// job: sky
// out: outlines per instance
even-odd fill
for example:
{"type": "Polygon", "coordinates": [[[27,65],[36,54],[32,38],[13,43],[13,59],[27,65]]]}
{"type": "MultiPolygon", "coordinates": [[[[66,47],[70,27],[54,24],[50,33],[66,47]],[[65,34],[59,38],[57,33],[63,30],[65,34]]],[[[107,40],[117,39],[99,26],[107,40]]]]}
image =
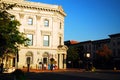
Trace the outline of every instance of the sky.
{"type": "Polygon", "coordinates": [[[28,0],[30,1],[44,3],[58,5],[62,6],[62,7],[67,15],[65,18],[64,27],[64,41],[71,40],[75,40],[80,42],[90,40],[96,40],[109,38],[109,36],[107,35],[113,34],[120,33],[120,0],[28,0]]]}

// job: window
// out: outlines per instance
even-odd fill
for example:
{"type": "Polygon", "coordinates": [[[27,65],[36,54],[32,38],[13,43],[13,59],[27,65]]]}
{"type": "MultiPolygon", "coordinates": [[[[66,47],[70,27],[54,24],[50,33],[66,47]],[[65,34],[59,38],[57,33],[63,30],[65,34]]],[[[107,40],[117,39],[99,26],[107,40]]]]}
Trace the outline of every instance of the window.
{"type": "Polygon", "coordinates": [[[28,20],[28,25],[33,25],[33,20],[34,19],[30,18],[28,20]]]}
{"type": "Polygon", "coordinates": [[[47,58],[43,58],[43,64],[47,64],[47,58]]]}
{"type": "Polygon", "coordinates": [[[112,43],[114,47],[115,45],[116,47],[115,42],[112,43]]]}
{"type": "Polygon", "coordinates": [[[47,35],[46,34],[43,38],[43,46],[49,46],[49,36],[47,35]]]}
{"type": "Polygon", "coordinates": [[[116,51],[116,49],[113,49],[113,56],[117,56],[116,51]]]}
{"type": "Polygon", "coordinates": [[[31,57],[27,57],[26,59],[26,63],[29,64],[30,64],[31,60],[31,57]]]}
{"type": "Polygon", "coordinates": [[[11,21],[15,20],[15,17],[13,15],[11,18],[11,21]]]}
{"type": "Polygon", "coordinates": [[[120,49],[117,49],[118,53],[117,51],[117,56],[119,56],[120,58],[120,49]]]}
{"type": "Polygon", "coordinates": [[[89,50],[91,50],[91,45],[89,45],[89,50]]]}
{"type": "Polygon", "coordinates": [[[118,41],[117,44],[117,46],[120,45],[120,41],[118,41]]]}
{"type": "Polygon", "coordinates": [[[44,22],[44,26],[47,27],[49,27],[49,20],[45,20],[44,22]]]}
{"type": "Polygon", "coordinates": [[[32,52],[28,52],[26,55],[26,64],[32,64],[33,62],[33,53],[32,52]]]}
{"type": "Polygon", "coordinates": [[[59,45],[61,45],[62,40],[60,36],[59,39],[59,45]]]}
{"type": "Polygon", "coordinates": [[[27,34],[27,38],[30,40],[27,42],[28,46],[32,46],[33,44],[33,35],[31,34],[27,34]]]}
{"type": "Polygon", "coordinates": [[[62,23],[60,21],[60,30],[62,27],[62,23]]]}

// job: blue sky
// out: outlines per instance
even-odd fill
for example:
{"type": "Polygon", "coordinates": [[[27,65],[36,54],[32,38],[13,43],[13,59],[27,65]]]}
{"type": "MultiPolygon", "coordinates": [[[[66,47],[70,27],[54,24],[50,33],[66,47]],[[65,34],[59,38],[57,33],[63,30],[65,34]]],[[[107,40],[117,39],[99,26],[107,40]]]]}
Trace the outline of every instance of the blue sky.
{"type": "Polygon", "coordinates": [[[93,40],[97,40],[106,38],[110,38],[109,37],[108,35],[118,33],[120,33],[120,0],[28,0],[31,1],[45,3],[51,4],[60,5],[62,6],[64,10],[67,15],[65,18],[65,31],[64,36],[65,34],[64,40],[71,40],[82,41],[93,40]]]}

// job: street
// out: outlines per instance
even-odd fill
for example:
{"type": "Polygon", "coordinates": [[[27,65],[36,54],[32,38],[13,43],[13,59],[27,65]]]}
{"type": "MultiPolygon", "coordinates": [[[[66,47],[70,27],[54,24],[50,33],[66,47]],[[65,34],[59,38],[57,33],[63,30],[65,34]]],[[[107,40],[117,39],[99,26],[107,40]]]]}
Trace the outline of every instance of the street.
{"type": "Polygon", "coordinates": [[[64,72],[44,72],[34,73],[36,72],[27,73],[25,74],[27,79],[28,80],[120,80],[120,72],[81,72],[71,71],[68,71],[64,72]]]}
{"type": "MultiPolygon", "coordinates": [[[[26,80],[120,80],[120,70],[119,72],[113,71],[104,71],[106,70],[99,71],[101,70],[94,72],[85,71],[75,70],[64,70],[66,71],[62,70],[64,71],[60,70],[62,71],[48,71],[34,72],[27,72],[29,73],[25,72],[25,74],[26,80]]],[[[0,74],[0,80],[14,80],[14,76],[12,74],[8,73],[3,73],[5,74],[0,74]]]]}

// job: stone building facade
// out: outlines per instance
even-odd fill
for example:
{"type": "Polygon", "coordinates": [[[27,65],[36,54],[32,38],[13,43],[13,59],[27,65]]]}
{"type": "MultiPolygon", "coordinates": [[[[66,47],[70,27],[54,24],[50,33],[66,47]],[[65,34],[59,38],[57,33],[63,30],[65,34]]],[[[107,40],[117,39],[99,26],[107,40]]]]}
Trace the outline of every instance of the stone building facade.
{"type": "Polygon", "coordinates": [[[10,13],[14,15],[15,15],[15,19],[17,19],[21,24],[19,27],[19,31],[25,33],[27,38],[31,39],[30,40],[28,43],[29,46],[27,47],[21,46],[18,52],[18,58],[20,60],[16,60],[16,56],[13,61],[12,59],[11,61],[11,65],[8,66],[11,67],[12,67],[13,64],[15,64],[15,67],[20,68],[27,67],[27,62],[29,61],[31,69],[32,68],[37,69],[41,65],[45,65],[46,69],[50,63],[50,59],[53,58],[54,60],[54,64],[58,67],[56,68],[62,69],[66,69],[66,62],[65,64],[66,56],[66,52],[67,48],[64,44],[64,18],[66,15],[61,6],[55,5],[46,4],[34,2],[31,2],[23,0],[0,0],[2,1],[9,4],[13,4],[16,3],[16,5],[13,9],[8,11],[10,13]]]}

